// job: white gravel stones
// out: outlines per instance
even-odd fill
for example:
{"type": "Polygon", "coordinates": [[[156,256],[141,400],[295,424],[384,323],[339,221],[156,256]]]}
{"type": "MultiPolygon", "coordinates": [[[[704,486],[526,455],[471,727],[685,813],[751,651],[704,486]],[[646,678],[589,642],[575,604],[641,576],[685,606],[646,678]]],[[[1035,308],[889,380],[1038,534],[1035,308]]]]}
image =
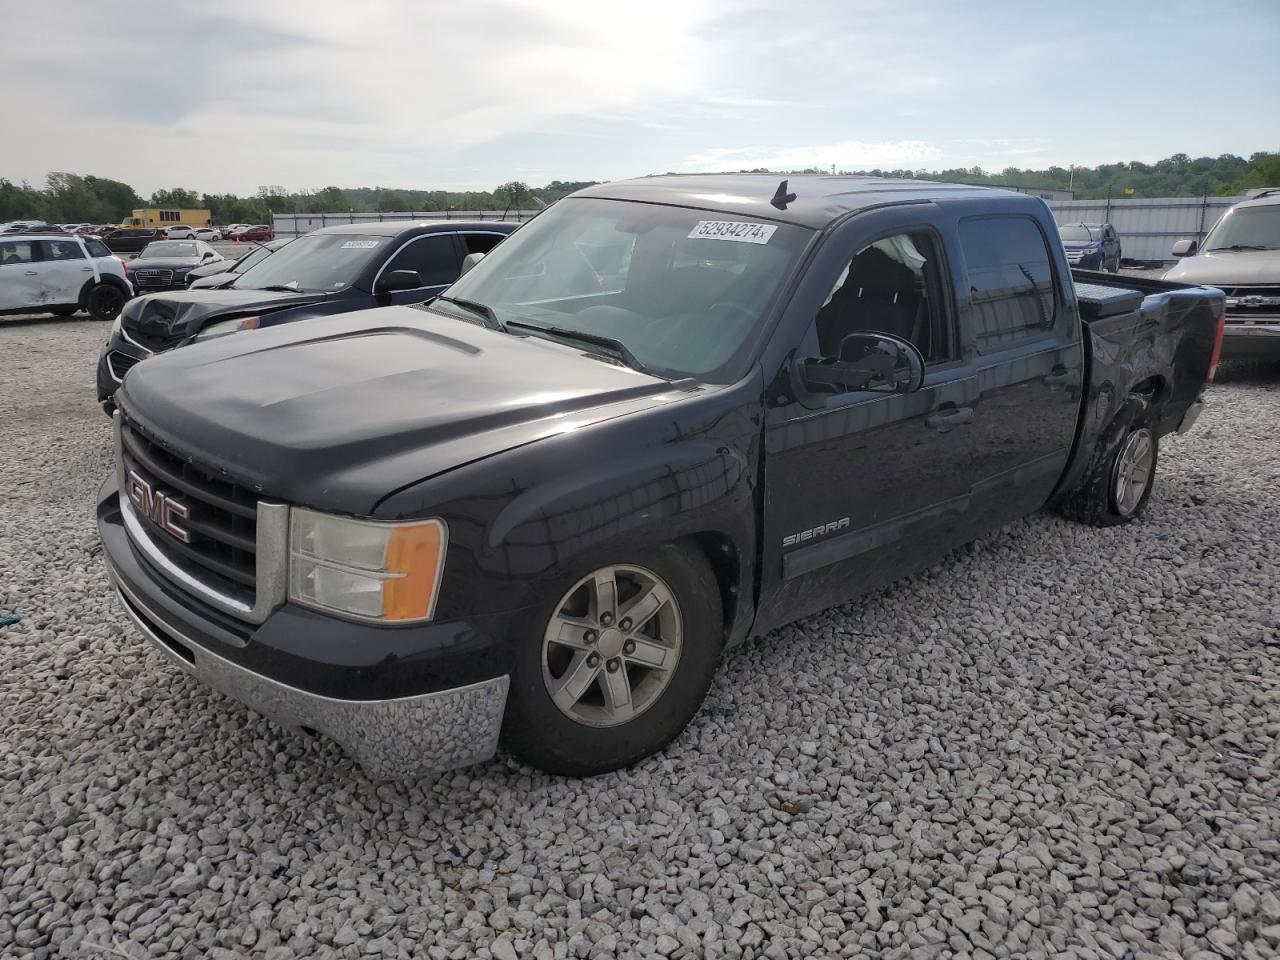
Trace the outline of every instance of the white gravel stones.
{"type": "Polygon", "coordinates": [[[462,958],[668,957],[1275,957],[1280,950],[1279,641],[1276,582],[1280,582],[1280,368],[1228,368],[1196,433],[1167,441],[1149,516],[1130,528],[1098,531],[1040,514],[984,539],[916,577],[731,652],[702,713],[669,751],[629,771],[582,782],[545,777],[504,759],[427,783],[371,783],[330,744],[287,734],[177,673],[135,637],[106,591],[91,515],[95,488],[108,469],[108,424],[93,402],[92,369],[104,327],[80,321],[1,326],[0,612],[21,611],[24,622],[0,631],[0,956],[41,958],[314,957],[462,958]]]}

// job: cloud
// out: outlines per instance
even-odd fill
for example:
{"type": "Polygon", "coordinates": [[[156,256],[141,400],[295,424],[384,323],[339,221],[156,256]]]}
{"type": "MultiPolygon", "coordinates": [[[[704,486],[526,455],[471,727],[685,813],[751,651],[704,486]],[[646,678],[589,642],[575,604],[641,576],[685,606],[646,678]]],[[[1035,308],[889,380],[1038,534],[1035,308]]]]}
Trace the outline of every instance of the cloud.
{"type": "Polygon", "coordinates": [[[848,141],[826,145],[772,148],[739,147],[735,148],[713,148],[687,157],[682,166],[704,170],[749,169],[764,167],[779,169],[830,168],[833,164],[837,169],[898,168],[914,169],[936,163],[943,157],[943,151],[938,147],[920,139],[876,142],[848,141]]]}

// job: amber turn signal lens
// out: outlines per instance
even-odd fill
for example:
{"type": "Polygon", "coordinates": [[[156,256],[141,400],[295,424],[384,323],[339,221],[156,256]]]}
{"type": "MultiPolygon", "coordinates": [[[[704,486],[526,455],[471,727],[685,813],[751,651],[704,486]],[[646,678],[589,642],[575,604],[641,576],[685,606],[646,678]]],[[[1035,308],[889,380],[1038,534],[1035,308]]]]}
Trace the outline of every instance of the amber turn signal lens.
{"type": "Polygon", "coordinates": [[[433,613],[444,561],[445,547],[444,526],[437,521],[400,527],[393,532],[387,546],[385,571],[390,577],[383,582],[383,618],[388,621],[428,620],[433,613]]]}

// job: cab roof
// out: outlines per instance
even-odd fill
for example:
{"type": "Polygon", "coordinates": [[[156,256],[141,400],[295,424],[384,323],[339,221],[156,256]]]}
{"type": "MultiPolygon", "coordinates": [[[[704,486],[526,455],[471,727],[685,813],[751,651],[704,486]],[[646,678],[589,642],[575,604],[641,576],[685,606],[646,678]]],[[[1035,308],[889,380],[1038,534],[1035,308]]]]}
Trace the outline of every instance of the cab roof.
{"type": "Polygon", "coordinates": [[[847,213],[887,204],[922,200],[991,199],[993,195],[1027,200],[1026,194],[983,186],[905,179],[842,175],[696,174],[688,175],[663,175],[612,182],[582,189],[572,196],[630,200],[721,211],[733,215],[754,217],[820,229],[847,213]],[[782,209],[770,204],[783,181],[788,183],[787,191],[796,197],[782,209]]]}
{"type": "Polygon", "coordinates": [[[411,230],[436,227],[447,227],[458,229],[492,228],[499,225],[504,225],[512,229],[519,225],[517,221],[462,219],[432,219],[426,220],[373,221],[325,226],[310,232],[312,234],[355,234],[369,236],[394,237],[411,230]]]}

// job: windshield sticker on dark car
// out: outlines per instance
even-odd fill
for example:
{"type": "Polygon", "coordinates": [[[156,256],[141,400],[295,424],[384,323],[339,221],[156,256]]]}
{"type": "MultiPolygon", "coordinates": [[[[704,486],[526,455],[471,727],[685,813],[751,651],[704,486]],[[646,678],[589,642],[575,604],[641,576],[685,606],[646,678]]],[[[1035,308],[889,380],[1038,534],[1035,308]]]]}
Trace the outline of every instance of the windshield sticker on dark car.
{"type": "Polygon", "coordinates": [[[712,239],[759,244],[766,244],[776,230],[776,225],[730,221],[699,221],[688,235],[688,239],[712,239]]]}
{"type": "Polygon", "coordinates": [[[371,249],[375,248],[379,245],[380,241],[376,240],[352,240],[344,242],[341,246],[342,249],[371,249]]]}

